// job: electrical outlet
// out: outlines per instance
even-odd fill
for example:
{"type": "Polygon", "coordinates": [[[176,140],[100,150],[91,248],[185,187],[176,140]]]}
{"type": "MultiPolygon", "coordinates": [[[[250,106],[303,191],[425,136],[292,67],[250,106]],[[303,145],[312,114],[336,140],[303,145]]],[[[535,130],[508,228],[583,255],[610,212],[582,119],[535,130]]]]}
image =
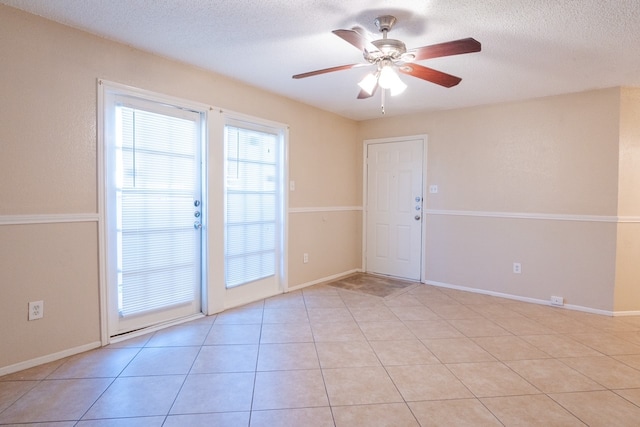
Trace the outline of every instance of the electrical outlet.
{"type": "Polygon", "coordinates": [[[513,273],[516,274],[521,274],[522,270],[521,265],[522,264],[518,262],[514,262],[513,265],[513,273]]]}
{"type": "Polygon", "coordinates": [[[43,318],[43,301],[32,301],[34,302],[29,302],[28,307],[28,319],[29,321],[43,318]]]}
{"type": "Polygon", "coordinates": [[[305,264],[309,262],[309,257],[308,253],[304,253],[303,256],[303,263],[305,263],[305,264]]]}
{"type": "Polygon", "coordinates": [[[564,301],[563,297],[557,296],[551,296],[551,304],[553,305],[562,306],[564,305],[564,301]]]}
{"type": "Polygon", "coordinates": [[[438,193],[438,185],[433,184],[429,186],[429,191],[431,194],[435,194],[438,193]]]}

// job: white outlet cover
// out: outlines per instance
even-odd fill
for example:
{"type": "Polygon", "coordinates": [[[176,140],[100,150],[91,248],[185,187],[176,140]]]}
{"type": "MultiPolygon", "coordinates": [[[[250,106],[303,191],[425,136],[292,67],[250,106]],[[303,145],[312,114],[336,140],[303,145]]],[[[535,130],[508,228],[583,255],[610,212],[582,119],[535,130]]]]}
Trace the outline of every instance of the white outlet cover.
{"type": "Polygon", "coordinates": [[[431,194],[435,194],[438,193],[438,186],[434,184],[429,186],[429,191],[431,194]]]}
{"type": "Polygon", "coordinates": [[[43,301],[32,301],[34,302],[29,302],[28,307],[29,310],[28,315],[28,320],[34,320],[41,319],[43,316],[43,311],[44,309],[43,305],[43,301]]]}

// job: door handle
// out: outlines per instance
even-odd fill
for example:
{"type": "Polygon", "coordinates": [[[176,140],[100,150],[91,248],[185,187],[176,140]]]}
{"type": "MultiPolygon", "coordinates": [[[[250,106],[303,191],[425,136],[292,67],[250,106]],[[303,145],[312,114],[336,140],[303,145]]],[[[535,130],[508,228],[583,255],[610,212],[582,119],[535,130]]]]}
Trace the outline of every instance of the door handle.
{"type": "Polygon", "coordinates": [[[413,218],[417,221],[419,221],[421,218],[421,216],[419,215],[417,215],[413,218]]]}
{"type": "Polygon", "coordinates": [[[202,228],[202,224],[198,221],[195,221],[194,223],[194,227],[196,230],[200,230],[202,228]]]}

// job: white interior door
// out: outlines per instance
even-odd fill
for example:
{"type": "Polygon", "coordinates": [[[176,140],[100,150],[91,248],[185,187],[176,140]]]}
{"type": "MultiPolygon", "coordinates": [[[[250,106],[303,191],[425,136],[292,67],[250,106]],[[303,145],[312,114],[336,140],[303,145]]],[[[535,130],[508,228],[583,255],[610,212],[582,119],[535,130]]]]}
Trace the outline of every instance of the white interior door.
{"type": "Polygon", "coordinates": [[[421,280],[422,251],[423,165],[423,140],[416,139],[367,144],[366,175],[367,200],[366,209],[366,245],[365,264],[368,272],[415,280],[421,280]]]}

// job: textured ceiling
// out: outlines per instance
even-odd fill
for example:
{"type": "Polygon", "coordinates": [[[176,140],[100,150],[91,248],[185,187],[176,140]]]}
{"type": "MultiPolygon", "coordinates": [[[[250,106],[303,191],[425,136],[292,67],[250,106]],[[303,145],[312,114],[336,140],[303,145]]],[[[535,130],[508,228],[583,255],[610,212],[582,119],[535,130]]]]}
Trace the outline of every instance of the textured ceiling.
{"type": "Polygon", "coordinates": [[[614,86],[640,86],[640,0],[275,0],[0,0],[5,4],[148,51],[214,71],[282,95],[358,120],[380,117],[380,94],[366,100],[357,100],[357,82],[368,72],[368,68],[358,68],[293,81],[291,75],[312,70],[365,61],[358,50],[330,32],[334,29],[364,28],[378,39],[373,21],[377,15],[392,14],[399,19],[389,37],[402,40],[411,48],[472,36],[482,43],[482,52],[422,61],[424,65],[461,77],[462,82],[450,90],[406,75],[400,78],[410,86],[403,94],[386,100],[387,116],[485,104],[614,86]]]}

